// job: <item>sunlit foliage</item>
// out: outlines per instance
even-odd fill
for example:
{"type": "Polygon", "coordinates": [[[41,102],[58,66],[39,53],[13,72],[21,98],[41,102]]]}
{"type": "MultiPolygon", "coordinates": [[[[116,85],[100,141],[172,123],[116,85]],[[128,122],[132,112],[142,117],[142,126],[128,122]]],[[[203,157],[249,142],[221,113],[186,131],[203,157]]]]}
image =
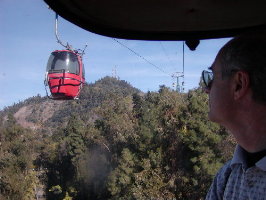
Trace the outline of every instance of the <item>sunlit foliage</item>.
{"type": "MultiPolygon", "coordinates": [[[[125,82],[107,76],[92,85],[85,86],[79,101],[71,101],[55,105],[56,110],[48,120],[44,121],[41,113],[46,109],[39,105],[49,100],[39,97],[31,100],[30,106],[34,106],[36,112],[33,122],[39,124],[42,119],[42,126],[35,131],[31,131],[18,125],[12,115],[18,108],[11,110],[7,120],[1,120],[0,128],[0,184],[1,198],[18,199],[31,199],[35,196],[34,189],[38,184],[42,183],[47,199],[60,200],[66,199],[123,200],[134,199],[138,200],[155,199],[185,199],[194,200],[203,199],[215,173],[232,154],[234,142],[226,133],[224,129],[210,122],[207,117],[208,112],[207,95],[203,93],[200,88],[192,90],[187,93],[178,93],[162,85],[158,92],[142,93],[125,82]]],[[[5,114],[1,113],[0,117],[4,118],[5,114]]]]}

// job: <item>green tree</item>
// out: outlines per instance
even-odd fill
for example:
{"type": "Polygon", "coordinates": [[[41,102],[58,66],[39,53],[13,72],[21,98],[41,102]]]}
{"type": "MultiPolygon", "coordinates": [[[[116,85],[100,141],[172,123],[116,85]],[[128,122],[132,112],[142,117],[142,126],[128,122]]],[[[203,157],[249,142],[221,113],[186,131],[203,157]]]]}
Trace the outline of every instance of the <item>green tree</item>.
{"type": "Polygon", "coordinates": [[[33,140],[31,131],[22,127],[16,123],[16,121],[12,114],[9,114],[7,120],[0,129],[1,136],[0,141],[0,192],[4,199],[32,199],[34,196],[34,187],[37,180],[36,176],[34,176],[33,168],[34,152],[35,147],[32,142],[33,140]]]}
{"type": "Polygon", "coordinates": [[[182,155],[179,154],[182,160],[182,165],[178,165],[181,169],[177,176],[177,182],[179,186],[177,189],[177,195],[181,200],[182,198],[189,199],[197,199],[204,198],[214,175],[221,166],[223,162],[222,150],[218,148],[219,143],[227,137],[225,130],[216,124],[212,123],[208,120],[208,96],[202,92],[200,88],[195,90],[191,90],[188,94],[187,99],[187,106],[184,110],[180,118],[180,122],[181,128],[179,132],[179,137],[182,143],[182,155]]]}

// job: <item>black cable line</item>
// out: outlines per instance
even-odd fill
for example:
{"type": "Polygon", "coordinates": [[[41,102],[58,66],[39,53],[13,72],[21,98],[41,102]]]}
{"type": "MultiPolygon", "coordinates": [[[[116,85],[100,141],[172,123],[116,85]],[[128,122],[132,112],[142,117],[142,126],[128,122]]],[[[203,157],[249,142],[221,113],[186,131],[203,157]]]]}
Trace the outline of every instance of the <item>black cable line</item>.
{"type": "MultiPolygon", "coordinates": [[[[156,65],[152,63],[144,57],[139,54],[121,42],[114,38],[111,38],[122,46],[126,48],[139,57],[148,63],[153,66],[157,69],[171,77],[175,76],[170,74],[169,74],[162,69],[156,65]]],[[[184,53],[185,53],[184,50],[184,46],[185,42],[183,40],[183,49],[182,54],[183,52],[182,65],[183,71],[181,72],[181,76],[179,75],[175,77],[182,77],[183,79],[183,81],[181,85],[182,89],[180,90],[183,90],[182,92],[184,92],[184,73],[185,64],[184,53]]],[[[162,45],[161,43],[161,45],[165,53],[166,54],[165,50],[162,45]]],[[[169,61],[170,61],[168,56],[166,55],[167,56],[169,61]]]]}
{"type": "Polygon", "coordinates": [[[162,69],[156,65],[152,63],[144,57],[139,54],[133,50],[128,47],[127,46],[116,39],[115,38],[111,38],[122,46],[126,48],[139,57],[145,61],[159,70],[164,73],[170,76],[172,76],[166,72],[162,69]]]}
{"type": "Polygon", "coordinates": [[[185,42],[183,40],[183,76],[184,74],[184,44],[185,42]]]}
{"type": "Polygon", "coordinates": [[[163,51],[167,58],[170,65],[172,65],[173,69],[175,65],[173,62],[170,58],[168,54],[161,41],[160,40],[160,44],[163,51]]]}
{"type": "Polygon", "coordinates": [[[184,48],[185,50],[185,44],[184,46],[185,42],[183,40],[183,73],[182,71],[183,75],[182,73],[183,77],[182,87],[183,93],[185,89],[185,81],[184,77],[185,75],[184,76],[185,70],[184,72],[185,66],[185,57],[184,59],[185,52],[184,48]]]}

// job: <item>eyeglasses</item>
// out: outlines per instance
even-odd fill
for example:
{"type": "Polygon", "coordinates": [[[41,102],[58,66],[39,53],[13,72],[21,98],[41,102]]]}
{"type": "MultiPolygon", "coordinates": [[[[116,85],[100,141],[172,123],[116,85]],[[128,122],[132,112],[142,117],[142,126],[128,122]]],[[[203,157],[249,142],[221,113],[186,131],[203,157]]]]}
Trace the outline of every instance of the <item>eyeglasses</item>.
{"type": "MultiPolygon", "coordinates": [[[[211,89],[212,84],[213,80],[213,72],[208,71],[204,70],[202,72],[202,78],[204,85],[206,89],[211,89]]],[[[224,75],[226,74],[228,75],[236,72],[240,70],[241,69],[232,69],[228,71],[223,73],[224,75]]]]}
{"type": "Polygon", "coordinates": [[[202,79],[204,84],[206,88],[206,89],[210,89],[211,87],[211,86],[213,79],[213,73],[209,71],[203,70],[202,73],[202,79]]]}

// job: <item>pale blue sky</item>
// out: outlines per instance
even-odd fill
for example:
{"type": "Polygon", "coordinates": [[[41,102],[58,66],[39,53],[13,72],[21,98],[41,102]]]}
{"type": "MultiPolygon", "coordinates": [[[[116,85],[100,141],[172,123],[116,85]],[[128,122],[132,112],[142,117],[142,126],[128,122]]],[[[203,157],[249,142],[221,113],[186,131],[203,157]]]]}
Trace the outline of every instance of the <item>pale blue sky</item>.
{"type": "MultiPolygon", "coordinates": [[[[42,0],[0,0],[0,106],[0,110],[19,101],[38,94],[45,96],[45,90],[43,82],[46,65],[50,54],[53,50],[64,49],[56,41],[54,30],[55,14],[42,0]]],[[[112,70],[116,67],[117,73],[121,80],[125,80],[135,87],[145,91],[158,91],[159,85],[163,84],[171,88],[173,80],[169,74],[182,70],[182,42],[173,41],[169,42],[125,40],[118,40],[167,73],[164,73],[137,56],[127,49],[119,44],[111,38],[95,34],[82,29],[59,17],[59,35],[62,41],[70,43],[75,48],[83,48],[86,43],[88,45],[83,59],[86,72],[86,82],[91,83],[107,75],[112,76],[112,70]]],[[[196,51],[191,51],[185,46],[185,87],[186,91],[198,86],[201,71],[211,65],[218,51],[225,43],[229,39],[219,39],[215,40],[205,40],[201,42],[196,51]]]]}

